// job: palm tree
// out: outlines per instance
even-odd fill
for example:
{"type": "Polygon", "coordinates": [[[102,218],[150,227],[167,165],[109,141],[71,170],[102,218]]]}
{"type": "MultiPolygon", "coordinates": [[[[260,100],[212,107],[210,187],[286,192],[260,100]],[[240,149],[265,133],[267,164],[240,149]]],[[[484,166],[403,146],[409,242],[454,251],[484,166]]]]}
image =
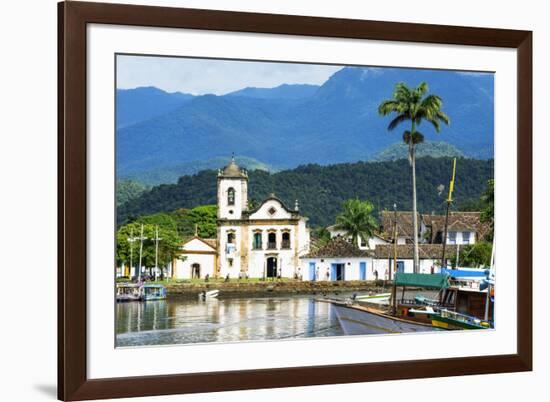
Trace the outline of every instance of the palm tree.
{"type": "Polygon", "coordinates": [[[335,229],[346,231],[346,236],[350,236],[352,238],[353,244],[358,245],[359,236],[368,244],[368,240],[374,233],[374,232],[378,227],[376,219],[373,217],[374,205],[367,201],[361,201],[358,199],[351,199],[343,202],[343,212],[336,217],[336,222],[335,229]]]}
{"type": "Polygon", "coordinates": [[[442,99],[436,95],[431,95],[425,96],[428,91],[428,86],[426,82],[422,82],[415,88],[409,88],[405,83],[400,83],[396,84],[392,99],[383,101],[379,106],[378,110],[380,115],[385,116],[394,113],[396,114],[387,127],[390,132],[403,122],[408,121],[412,122],[410,130],[405,131],[403,135],[403,140],[408,146],[408,154],[412,172],[413,202],[414,258],[414,273],[419,272],[418,229],[416,189],[415,152],[416,146],[424,141],[424,135],[417,130],[417,126],[423,121],[430,122],[438,133],[441,127],[439,123],[444,122],[447,126],[450,122],[449,117],[441,110],[443,105],[442,99]]]}

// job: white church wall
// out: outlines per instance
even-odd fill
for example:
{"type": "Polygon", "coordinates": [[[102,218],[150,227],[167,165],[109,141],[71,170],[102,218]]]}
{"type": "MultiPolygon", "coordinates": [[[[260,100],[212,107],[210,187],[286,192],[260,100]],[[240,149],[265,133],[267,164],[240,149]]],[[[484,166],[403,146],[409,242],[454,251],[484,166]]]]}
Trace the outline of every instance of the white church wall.
{"type": "Polygon", "coordinates": [[[248,271],[250,277],[259,278],[266,276],[267,264],[267,258],[272,257],[277,258],[277,268],[282,277],[293,278],[299,267],[299,262],[296,257],[296,247],[300,247],[300,244],[296,244],[296,234],[298,229],[298,225],[279,225],[275,224],[259,225],[248,225],[249,238],[248,263],[248,271]],[[254,234],[259,232],[262,236],[262,244],[260,249],[253,249],[254,239],[254,234]],[[271,232],[276,234],[276,247],[273,249],[268,249],[268,234],[271,232]],[[282,249],[282,236],[284,232],[288,232],[290,240],[290,248],[286,249],[282,249]]]}
{"type": "Polygon", "coordinates": [[[204,279],[207,274],[208,274],[210,278],[213,278],[215,274],[215,255],[211,254],[183,254],[181,255],[187,258],[183,261],[177,258],[176,262],[175,271],[173,272],[175,279],[192,279],[192,268],[194,264],[199,264],[200,270],[200,278],[204,279]]]}
{"type": "Polygon", "coordinates": [[[254,213],[249,216],[250,220],[261,219],[289,219],[292,217],[291,213],[287,212],[284,208],[280,202],[274,199],[269,199],[254,213]],[[273,214],[269,212],[272,207],[275,211],[273,214]]]}
{"type": "Polygon", "coordinates": [[[228,274],[232,278],[238,278],[241,270],[241,251],[242,229],[240,226],[225,226],[225,225],[218,228],[219,241],[218,239],[219,249],[220,277],[225,278],[228,274]],[[233,232],[235,236],[234,241],[230,247],[228,247],[228,233],[233,232]]]}

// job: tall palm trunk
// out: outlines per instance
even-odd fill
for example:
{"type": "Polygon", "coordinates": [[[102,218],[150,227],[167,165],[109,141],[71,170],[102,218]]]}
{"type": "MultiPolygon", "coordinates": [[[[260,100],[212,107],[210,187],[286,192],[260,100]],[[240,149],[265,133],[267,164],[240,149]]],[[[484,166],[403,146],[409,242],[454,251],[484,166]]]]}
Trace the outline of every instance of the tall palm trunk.
{"type": "Polygon", "coordinates": [[[411,151],[411,160],[412,176],[413,198],[413,204],[412,208],[413,212],[413,229],[414,253],[413,272],[418,274],[419,270],[419,258],[418,235],[417,205],[416,186],[416,180],[415,157],[415,145],[413,142],[410,147],[411,151]]]}
{"type": "Polygon", "coordinates": [[[418,274],[419,270],[419,260],[418,237],[417,205],[416,187],[415,150],[416,145],[415,141],[415,137],[416,125],[413,117],[411,124],[411,131],[409,141],[410,161],[412,172],[413,201],[413,206],[412,210],[413,216],[413,248],[414,252],[413,267],[413,272],[418,274]]]}

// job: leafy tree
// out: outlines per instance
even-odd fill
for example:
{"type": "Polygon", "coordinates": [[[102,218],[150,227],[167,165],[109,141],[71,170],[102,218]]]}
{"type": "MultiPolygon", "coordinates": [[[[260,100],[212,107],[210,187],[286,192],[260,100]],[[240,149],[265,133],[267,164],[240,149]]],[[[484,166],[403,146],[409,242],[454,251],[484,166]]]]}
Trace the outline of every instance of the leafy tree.
{"type": "Polygon", "coordinates": [[[359,237],[360,237],[366,241],[373,235],[378,226],[376,219],[373,216],[374,206],[370,202],[357,199],[351,199],[344,202],[342,213],[336,217],[336,228],[345,231],[347,236],[351,236],[352,238],[353,244],[357,245],[359,237]]]}
{"type": "Polygon", "coordinates": [[[116,205],[119,206],[125,203],[138,197],[143,193],[148,190],[148,187],[137,181],[131,180],[121,180],[116,183],[116,205]]]}
{"type": "Polygon", "coordinates": [[[217,231],[217,205],[204,205],[189,209],[179,209],[173,212],[172,216],[176,222],[177,230],[182,237],[194,235],[197,230],[197,235],[204,238],[209,238],[216,237],[217,231]]]}
{"type": "Polygon", "coordinates": [[[414,243],[414,273],[419,272],[418,232],[417,209],[416,164],[415,152],[417,145],[423,142],[424,138],[423,134],[417,131],[417,126],[426,121],[432,124],[438,133],[440,130],[440,123],[444,123],[448,125],[450,121],[448,116],[441,110],[443,103],[440,97],[436,95],[431,95],[425,96],[428,91],[428,86],[426,82],[422,82],[415,88],[409,88],[405,83],[400,83],[396,84],[392,99],[383,101],[379,106],[378,111],[383,116],[391,114],[396,114],[389,124],[387,129],[391,131],[403,122],[410,121],[411,125],[410,130],[405,131],[403,135],[403,140],[408,146],[409,152],[408,154],[412,172],[413,203],[412,207],[413,219],[414,243]]]}
{"type": "MultiPolygon", "coordinates": [[[[116,255],[116,259],[117,265],[130,265],[130,259],[132,259],[132,266],[139,267],[139,253],[140,243],[139,238],[141,230],[143,224],[143,234],[145,238],[143,242],[142,265],[150,269],[155,266],[155,240],[157,227],[160,240],[158,244],[158,263],[159,267],[166,267],[173,259],[178,257],[179,251],[182,241],[175,228],[175,222],[166,220],[164,225],[159,225],[152,223],[134,222],[121,226],[117,231],[116,238],[117,242],[116,255]]],[[[146,221],[151,217],[142,217],[141,220],[146,221]]],[[[150,219],[155,222],[155,217],[150,219]]]]}
{"type": "Polygon", "coordinates": [[[314,240],[316,240],[318,246],[321,247],[325,245],[330,241],[331,237],[330,233],[327,228],[328,227],[322,226],[312,231],[312,236],[314,240]]]}
{"type": "MultiPolygon", "coordinates": [[[[478,242],[472,245],[467,245],[463,247],[460,251],[459,256],[459,265],[467,267],[490,267],[492,248],[492,243],[486,242],[478,242]]],[[[451,258],[452,265],[455,266],[457,265],[456,259],[456,255],[451,258]]]]}
{"type": "MultiPolygon", "coordinates": [[[[341,205],[346,199],[357,198],[372,201],[377,213],[385,208],[393,209],[393,204],[397,203],[399,210],[412,210],[411,196],[412,190],[410,176],[404,173],[410,166],[406,160],[382,162],[358,162],[323,166],[310,164],[272,174],[257,170],[249,172],[249,199],[263,200],[273,192],[291,209],[295,200],[299,200],[301,214],[309,218],[310,227],[328,226],[335,223],[335,218],[341,211],[341,205]]],[[[117,223],[122,224],[137,220],[139,216],[164,212],[174,216],[178,225],[178,233],[183,236],[194,235],[194,222],[177,217],[196,206],[216,204],[216,171],[204,171],[196,175],[182,177],[178,183],[158,186],[117,208],[117,223]]],[[[439,194],[438,186],[448,182],[452,165],[450,158],[437,158],[425,157],[416,159],[417,171],[417,200],[419,213],[444,213],[444,194],[439,194]]],[[[454,198],[458,206],[474,200],[478,201],[485,188],[487,180],[493,177],[493,160],[458,159],[460,166],[456,176],[454,198]]],[[[480,211],[480,208],[473,207],[467,210],[480,211]]],[[[212,223],[215,219],[215,213],[212,213],[212,223]]]]}
{"type": "Polygon", "coordinates": [[[484,207],[481,211],[481,222],[489,222],[491,229],[490,234],[486,237],[492,241],[494,233],[494,179],[489,179],[487,182],[487,186],[481,198],[484,207]]]}

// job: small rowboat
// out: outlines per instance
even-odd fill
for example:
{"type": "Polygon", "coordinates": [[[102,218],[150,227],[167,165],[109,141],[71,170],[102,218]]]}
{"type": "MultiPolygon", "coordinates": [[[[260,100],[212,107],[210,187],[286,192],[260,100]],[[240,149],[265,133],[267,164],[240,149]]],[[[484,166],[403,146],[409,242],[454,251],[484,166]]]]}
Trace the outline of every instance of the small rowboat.
{"type": "Polygon", "coordinates": [[[219,290],[215,289],[216,290],[204,291],[202,292],[198,295],[201,300],[203,300],[215,298],[218,296],[219,292],[219,290]]]}

